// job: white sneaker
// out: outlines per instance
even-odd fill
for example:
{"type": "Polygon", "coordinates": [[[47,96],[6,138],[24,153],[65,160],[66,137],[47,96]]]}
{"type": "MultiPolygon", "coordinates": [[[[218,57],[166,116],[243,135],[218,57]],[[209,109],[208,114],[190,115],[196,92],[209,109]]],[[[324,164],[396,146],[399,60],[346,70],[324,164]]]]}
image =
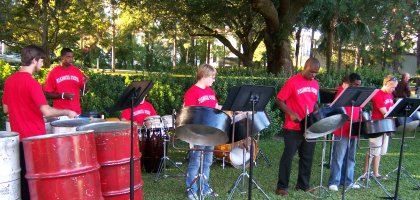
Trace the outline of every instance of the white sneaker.
{"type": "Polygon", "coordinates": [[[336,185],[330,185],[329,188],[329,190],[334,191],[338,191],[338,186],[336,185]]]}
{"type": "Polygon", "coordinates": [[[351,187],[353,189],[360,189],[360,185],[356,183],[354,184],[352,184],[351,187]]]}

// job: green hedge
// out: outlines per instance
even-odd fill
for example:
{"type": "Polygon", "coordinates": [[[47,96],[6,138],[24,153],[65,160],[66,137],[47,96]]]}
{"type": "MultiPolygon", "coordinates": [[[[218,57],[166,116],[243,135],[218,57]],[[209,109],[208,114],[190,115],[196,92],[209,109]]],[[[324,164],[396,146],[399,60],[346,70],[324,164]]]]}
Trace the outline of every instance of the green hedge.
{"type": "MultiPolygon", "coordinates": [[[[106,113],[107,109],[111,107],[117,100],[126,86],[135,80],[153,80],[154,86],[148,95],[147,100],[153,104],[158,114],[162,116],[171,114],[173,109],[179,111],[183,103],[183,96],[187,89],[195,83],[195,67],[184,67],[184,69],[179,67],[172,72],[155,72],[131,74],[108,74],[103,72],[97,73],[93,71],[84,71],[89,75],[90,79],[88,86],[89,90],[81,99],[82,111],[99,111],[104,113],[106,117],[119,117],[120,112],[110,113],[106,113]],[[182,71],[184,75],[180,74],[182,71]]],[[[275,103],[275,96],[282,86],[288,77],[282,76],[267,75],[262,69],[254,71],[253,74],[259,74],[259,76],[245,76],[244,68],[237,72],[235,68],[230,69],[225,68],[219,70],[213,89],[215,90],[220,103],[223,104],[231,87],[237,85],[258,85],[273,86],[275,89],[275,93],[267,105],[266,110],[271,120],[271,124],[269,128],[263,131],[263,137],[270,137],[280,132],[284,117],[278,108],[275,103]]],[[[369,86],[373,85],[378,87],[385,75],[382,71],[378,73],[376,70],[367,67],[357,70],[362,76],[364,84],[369,86]]],[[[320,73],[317,77],[320,83],[321,88],[334,88],[340,84],[344,72],[339,72],[335,73],[320,73]]],[[[0,83],[3,89],[4,79],[16,70],[0,60],[0,66],[1,72],[0,83]]],[[[49,69],[43,69],[40,73],[34,76],[43,84],[49,69]]],[[[4,131],[4,114],[1,112],[0,116],[2,120],[1,126],[4,131]]]]}

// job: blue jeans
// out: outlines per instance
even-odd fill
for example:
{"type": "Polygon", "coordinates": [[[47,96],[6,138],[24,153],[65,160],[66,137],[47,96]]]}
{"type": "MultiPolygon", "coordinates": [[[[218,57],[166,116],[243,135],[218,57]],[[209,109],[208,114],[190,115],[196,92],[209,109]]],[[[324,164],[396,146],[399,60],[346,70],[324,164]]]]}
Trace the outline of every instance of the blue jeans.
{"type": "Polygon", "coordinates": [[[197,184],[199,180],[198,179],[193,183],[194,177],[195,179],[198,175],[200,167],[200,154],[203,153],[203,173],[205,177],[206,181],[204,181],[203,187],[204,193],[207,193],[209,190],[208,182],[210,177],[210,166],[212,165],[213,159],[213,154],[212,150],[214,149],[214,146],[195,145],[194,148],[197,149],[203,149],[206,151],[193,151],[193,150],[189,152],[189,160],[187,172],[186,181],[187,188],[189,188],[189,193],[196,193],[198,189],[197,184]]]}
{"type": "Polygon", "coordinates": [[[349,153],[349,157],[346,157],[347,153],[347,149],[349,137],[345,137],[335,136],[335,139],[340,141],[334,142],[333,152],[332,157],[330,169],[329,185],[344,185],[344,181],[343,177],[341,177],[344,173],[346,165],[345,167],[345,159],[347,163],[347,169],[346,186],[349,186],[353,182],[355,162],[356,147],[357,139],[353,138],[350,141],[349,153]]]}

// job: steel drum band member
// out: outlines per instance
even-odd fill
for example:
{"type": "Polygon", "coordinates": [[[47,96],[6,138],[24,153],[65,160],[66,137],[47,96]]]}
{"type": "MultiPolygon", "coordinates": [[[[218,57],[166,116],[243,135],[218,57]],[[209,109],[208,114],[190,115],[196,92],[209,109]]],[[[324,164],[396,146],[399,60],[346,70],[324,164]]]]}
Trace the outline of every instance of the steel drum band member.
{"type": "Polygon", "coordinates": [[[80,97],[80,90],[83,90],[84,93],[86,89],[86,84],[89,79],[77,67],[73,65],[73,53],[71,49],[67,48],[63,48],[60,53],[61,61],[61,65],[57,65],[50,71],[48,75],[44,86],[44,90],[47,98],[52,99],[54,108],[65,109],[69,109],[74,111],[80,115],[81,114],[80,97]]]}
{"type": "Polygon", "coordinates": [[[320,68],[320,62],[315,58],[309,58],[305,63],[304,70],[300,73],[287,80],[282,88],[277,95],[276,102],[284,113],[286,119],[283,126],[284,136],[284,150],[280,161],[277,187],[276,194],[283,196],[288,196],[288,188],[293,158],[297,150],[299,153],[299,171],[296,189],[307,191],[311,191],[309,185],[314,149],[315,151],[315,143],[306,141],[303,134],[303,130],[301,130],[299,122],[305,117],[306,109],[311,113],[319,108],[317,105],[319,86],[318,82],[314,79],[320,68]]]}
{"type": "Polygon", "coordinates": [[[19,70],[6,79],[4,87],[4,92],[2,101],[4,113],[9,115],[11,131],[19,133],[20,143],[21,186],[21,192],[23,200],[29,199],[29,192],[28,183],[25,177],[26,171],[23,147],[22,142],[21,142],[24,138],[46,134],[45,122],[43,116],[48,117],[67,116],[73,119],[77,114],[73,111],[56,109],[49,106],[39,82],[31,76],[34,72],[38,72],[43,65],[43,61],[45,57],[45,52],[39,47],[34,45],[30,45],[23,48],[21,52],[21,63],[22,65],[19,70]]]}
{"type": "MultiPolygon", "coordinates": [[[[143,99],[139,105],[133,109],[133,117],[134,117],[133,121],[140,125],[142,125],[146,117],[157,115],[157,114],[152,104],[145,100],[145,98],[143,98],[143,99]]],[[[123,110],[121,114],[121,120],[131,120],[131,108],[130,108],[123,110]]]]}
{"type": "MultiPolygon", "coordinates": [[[[379,120],[384,119],[384,116],[394,104],[393,97],[393,92],[397,86],[398,82],[397,78],[391,75],[389,75],[384,78],[382,87],[375,95],[372,99],[372,115],[371,120],[379,120]]],[[[387,134],[385,134],[375,138],[369,138],[369,142],[370,152],[373,157],[372,161],[372,165],[373,175],[374,176],[379,179],[387,179],[387,176],[381,176],[379,172],[379,167],[380,163],[381,155],[385,155],[387,152],[389,137],[387,134]]],[[[368,151],[365,158],[365,163],[364,170],[366,175],[368,170],[369,156],[369,151],[368,151]]]]}
{"type": "MultiPolygon", "coordinates": [[[[197,72],[197,82],[192,86],[188,89],[184,96],[184,107],[191,106],[204,106],[212,108],[221,109],[221,106],[219,105],[214,91],[211,87],[215,81],[216,73],[216,69],[211,66],[207,64],[203,64],[198,67],[197,72]]],[[[200,151],[189,151],[189,160],[186,179],[187,191],[187,197],[190,199],[198,199],[197,192],[197,185],[195,181],[191,186],[194,179],[198,174],[199,169],[200,165],[200,151]]],[[[213,157],[213,152],[214,146],[193,145],[195,149],[204,149],[203,170],[204,176],[208,182],[210,178],[210,166],[212,165],[213,157]]],[[[213,196],[218,196],[218,194],[211,190],[208,184],[204,184],[204,193],[213,196]]]]}
{"type": "MultiPolygon", "coordinates": [[[[354,169],[356,161],[356,152],[357,136],[350,136],[350,118],[349,119],[343,126],[343,127],[333,132],[335,143],[334,141],[333,152],[331,162],[329,182],[329,189],[333,191],[338,191],[338,186],[346,183],[346,187],[351,185],[355,190],[361,187],[357,184],[353,184],[354,173],[354,169]],[[349,149],[348,158],[347,156],[347,151],[349,149]],[[348,149],[349,141],[350,137],[350,145],[348,149]],[[345,169],[347,166],[347,175],[345,169]]],[[[347,83],[343,83],[343,85],[338,87],[338,91],[335,98],[337,98],[348,86],[357,87],[361,86],[361,79],[360,75],[356,73],[351,73],[347,79],[347,83]]],[[[353,123],[358,122],[360,117],[361,107],[353,107],[353,123]]],[[[350,117],[351,113],[351,107],[345,107],[346,112],[350,117]]]]}

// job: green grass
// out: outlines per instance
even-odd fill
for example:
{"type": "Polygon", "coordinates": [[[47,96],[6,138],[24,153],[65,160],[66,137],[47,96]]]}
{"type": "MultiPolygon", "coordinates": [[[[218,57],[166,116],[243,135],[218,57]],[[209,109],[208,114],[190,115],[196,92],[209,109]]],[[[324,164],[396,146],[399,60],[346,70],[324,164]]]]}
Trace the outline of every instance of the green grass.
{"type": "MultiPolygon", "coordinates": [[[[298,163],[298,158],[296,154],[293,163],[293,168],[290,181],[289,190],[289,196],[285,198],[276,195],[274,191],[276,187],[278,172],[278,165],[284,145],[282,138],[262,139],[258,145],[268,157],[272,164],[269,168],[262,158],[258,160],[257,165],[254,169],[254,179],[268,195],[270,199],[315,199],[302,191],[296,191],[293,189],[296,183],[298,163]]],[[[144,183],[143,190],[145,199],[186,199],[185,195],[186,185],[183,177],[169,177],[155,181],[155,174],[142,173],[144,183]]],[[[215,191],[220,195],[218,199],[227,199],[229,190],[243,170],[234,168],[229,165],[223,169],[221,166],[221,161],[217,161],[212,164],[210,184],[215,191]]],[[[418,150],[420,146],[418,139],[406,139],[406,142],[403,161],[403,165],[420,183],[420,167],[419,163],[420,157],[418,150]]],[[[387,155],[382,157],[380,169],[381,174],[384,175],[396,168],[398,163],[400,144],[400,140],[391,140],[387,155]]],[[[345,196],[346,199],[377,199],[386,195],[374,181],[370,181],[369,188],[354,190],[350,190],[345,196]]],[[[401,177],[399,191],[399,197],[406,199],[420,199],[420,191],[413,191],[414,184],[406,176],[401,177]]],[[[320,180],[322,147],[322,143],[317,143],[312,171],[311,186],[314,187],[319,186],[320,180]]],[[[185,171],[188,163],[185,159],[186,153],[183,151],[176,150],[171,146],[169,152],[169,157],[174,161],[178,161],[182,162],[181,169],[185,171]]],[[[355,174],[355,179],[363,173],[363,162],[366,149],[357,149],[357,160],[355,174]]],[[[382,182],[393,196],[396,181],[392,178],[382,182]]],[[[264,199],[264,196],[255,187],[252,191],[252,199],[264,199]]],[[[329,169],[324,168],[323,185],[327,187],[329,173],[329,169]]],[[[331,195],[329,199],[341,199],[341,187],[339,192],[330,192],[331,195]]],[[[237,190],[233,199],[248,199],[247,194],[241,195],[237,190]]],[[[173,168],[168,168],[168,174],[174,174],[179,173],[173,168]]],[[[367,142],[362,140],[359,146],[366,146],[367,142]]],[[[247,187],[248,180],[246,179],[245,191],[247,191],[247,187]]],[[[327,143],[327,155],[329,152],[329,143],[327,143]]]]}

